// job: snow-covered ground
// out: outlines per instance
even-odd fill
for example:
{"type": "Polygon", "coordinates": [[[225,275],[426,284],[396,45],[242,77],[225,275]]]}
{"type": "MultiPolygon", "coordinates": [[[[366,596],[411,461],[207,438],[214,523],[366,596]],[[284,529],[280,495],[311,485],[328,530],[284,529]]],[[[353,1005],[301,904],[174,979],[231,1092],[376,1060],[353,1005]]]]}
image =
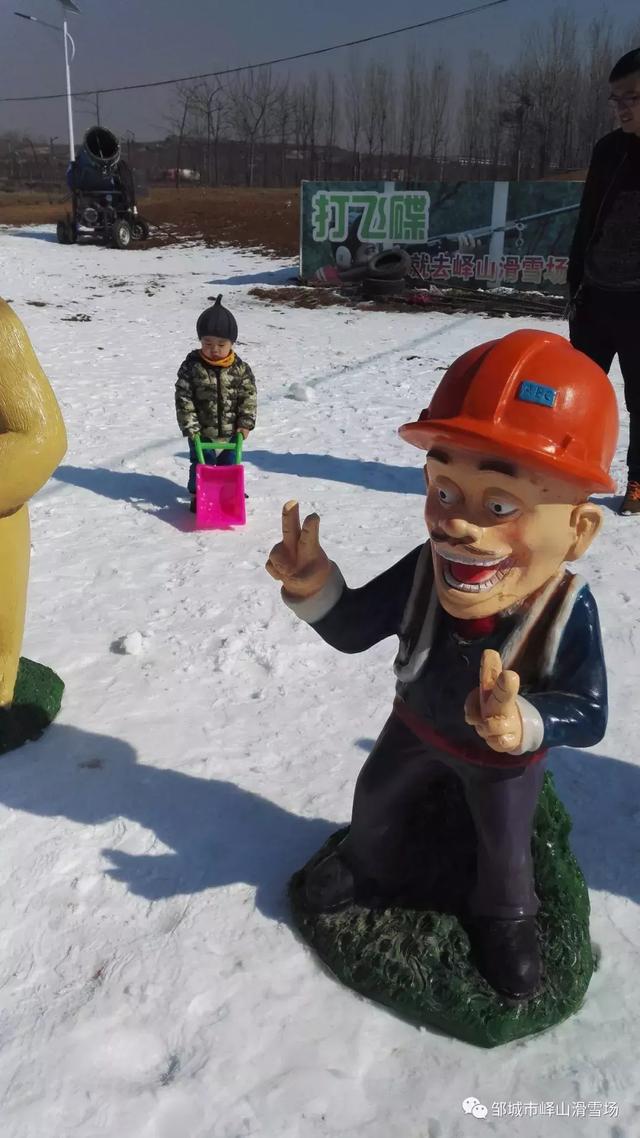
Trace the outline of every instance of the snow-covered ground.
{"type": "MultiPolygon", "coordinates": [[[[54,666],[68,684],[60,719],[39,742],[0,759],[0,1113],[2,1138],[465,1138],[470,1135],[636,1138],[640,1133],[638,944],[640,937],[639,609],[640,523],[607,511],[605,531],[582,565],[599,602],[609,668],[611,717],[607,738],[593,753],[557,752],[551,765],[574,820],[574,846],[592,890],[592,935],[603,956],[581,1014],[547,1034],[491,1052],[411,1027],[335,983],[291,931],[284,894],[287,878],[349,814],[354,781],[392,699],[391,642],[355,658],[335,654],[287,611],[262,566],[279,531],[281,503],[292,497],[321,514],[323,541],[352,583],[360,583],[416,545],[423,536],[421,456],[396,437],[396,427],[424,407],[445,366],[466,347],[532,322],[404,312],[387,315],[334,308],[311,311],[266,305],[247,294],[252,284],[285,280],[296,266],[237,251],[197,247],[126,251],[58,246],[48,227],[0,231],[1,290],[22,318],[64,410],[70,449],[55,477],[32,504],[33,557],[25,654],[54,666]],[[187,465],[172,406],[176,367],[195,342],[195,317],[220,290],[239,320],[239,352],[255,368],[260,394],[259,422],[246,450],[248,525],[234,532],[197,532],[183,502],[187,465]],[[489,1107],[486,1121],[463,1112],[462,1100],[473,1095],[489,1107]],[[133,654],[113,651],[118,639],[136,631],[133,654]],[[299,383],[311,397],[300,402],[287,395],[299,383]]],[[[625,425],[614,472],[624,475],[625,425]]]]}

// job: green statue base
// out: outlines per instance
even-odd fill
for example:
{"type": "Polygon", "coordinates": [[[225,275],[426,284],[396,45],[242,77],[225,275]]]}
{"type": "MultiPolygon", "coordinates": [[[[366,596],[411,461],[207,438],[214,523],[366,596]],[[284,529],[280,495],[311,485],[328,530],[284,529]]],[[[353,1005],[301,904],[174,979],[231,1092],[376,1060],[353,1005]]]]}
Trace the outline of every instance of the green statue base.
{"type": "Polygon", "coordinates": [[[13,702],[10,708],[0,712],[0,754],[4,754],[40,737],[44,731],[56,717],[60,709],[65,684],[52,670],[40,664],[21,657],[13,702]]]}
{"type": "Polygon", "coordinates": [[[546,774],[536,816],[533,846],[537,893],[541,903],[538,918],[544,982],[538,994],[525,1003],[515,1004],[503,1000],[478,973],[471,958],[469,940],[461,917],[473,880],[476,835],[457,779],[443,780],[431,796],[413,833],[408,835],[414,865],[433,867],[428,879],[387,909],[366,908],[366,899],[334,914],[309,914],[301,903],[300,888],[305,872],[341,840],[346,830],[334,835],[289,884],[295,922],[302,935],[338,979],[361,994],[387,1006],[406,1019],[483,1047],[492,1047],[545,1030],[572,1015],[582,1003],[595,966],[589,935],[589,896],[583,876],[569,847],[570,819],[555,791],[551,776],[546,774]]]}

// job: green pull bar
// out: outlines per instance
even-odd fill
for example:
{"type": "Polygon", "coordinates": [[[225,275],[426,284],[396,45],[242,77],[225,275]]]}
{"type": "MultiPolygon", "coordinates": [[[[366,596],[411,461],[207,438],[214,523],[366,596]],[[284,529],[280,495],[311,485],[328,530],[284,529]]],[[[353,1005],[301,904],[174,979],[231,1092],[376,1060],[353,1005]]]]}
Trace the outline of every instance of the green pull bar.
{"type": "Polygon", "coordinates": [[[203,464],[205,460],[204,455],[204,450],[235,450],[235,464],[240,464],[242,460],[243,443],[244,439],[240,431],[236,436],[235,441],[227,443],[217,442],[203,442],[198,434],[193,437],[194,446],[198,463],[203,464]]]}

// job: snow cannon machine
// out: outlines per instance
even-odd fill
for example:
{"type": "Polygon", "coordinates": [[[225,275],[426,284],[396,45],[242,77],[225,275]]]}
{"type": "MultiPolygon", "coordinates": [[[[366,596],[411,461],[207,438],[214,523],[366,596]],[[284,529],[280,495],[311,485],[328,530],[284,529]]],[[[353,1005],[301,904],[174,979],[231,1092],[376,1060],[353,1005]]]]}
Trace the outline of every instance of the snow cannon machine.
{"type": "Polygon", "coordinates": [[[122,159],[119,140],[110,130],[96,125],[87,131],[84,140],[67,172],[67,182],[71,195],[71,213],[57,223],[57,238],[61,244],[71,244],[85,238],[101,241],[106,245],[121,249],[127,248],[132,241],[147,240],[150,230],[148,222],[138,213],[133,173],[129,165],[122,159]]]}

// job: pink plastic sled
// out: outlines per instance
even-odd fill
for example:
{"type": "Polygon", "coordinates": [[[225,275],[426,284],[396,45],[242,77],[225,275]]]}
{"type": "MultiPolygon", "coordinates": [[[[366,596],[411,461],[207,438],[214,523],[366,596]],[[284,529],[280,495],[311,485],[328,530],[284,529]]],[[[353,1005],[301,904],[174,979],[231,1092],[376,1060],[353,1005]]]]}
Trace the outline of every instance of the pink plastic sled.
{"type": "Polygon", "coordinates": [[[244,467],[241,462],[243,436],[238,434],[234,443],[203,443],[197,435],[194,442],[198,463],[196,467],[196,525],[198,529],[225,529],[246,524],[246,512],[244,490],[244,467]],[[235,466],[209,466],[204,463],[204,449],[224,450],[235,450],[235,466]]]}

